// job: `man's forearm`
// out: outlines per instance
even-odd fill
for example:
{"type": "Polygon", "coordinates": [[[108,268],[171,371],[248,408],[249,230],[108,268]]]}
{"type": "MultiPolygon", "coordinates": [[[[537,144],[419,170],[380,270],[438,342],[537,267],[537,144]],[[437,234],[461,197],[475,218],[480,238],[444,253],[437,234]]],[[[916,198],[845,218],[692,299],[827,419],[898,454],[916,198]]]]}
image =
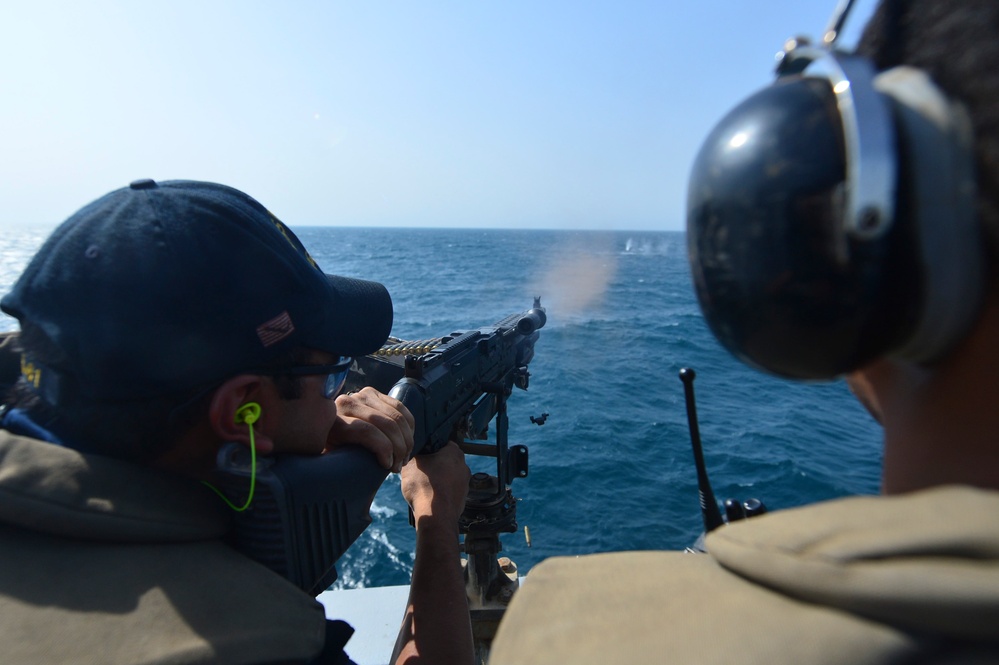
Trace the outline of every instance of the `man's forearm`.
{"type": "Polygon", "coordinates": [[[412,665],[423,663],[438,665],[458,664],[468,665],[474,662],[474,649],[463,574],[461,566],[456,519],[428,514],[418,518],[416,528],[416,555],[408,604],[393,656],[393,663],[412,665]]]}

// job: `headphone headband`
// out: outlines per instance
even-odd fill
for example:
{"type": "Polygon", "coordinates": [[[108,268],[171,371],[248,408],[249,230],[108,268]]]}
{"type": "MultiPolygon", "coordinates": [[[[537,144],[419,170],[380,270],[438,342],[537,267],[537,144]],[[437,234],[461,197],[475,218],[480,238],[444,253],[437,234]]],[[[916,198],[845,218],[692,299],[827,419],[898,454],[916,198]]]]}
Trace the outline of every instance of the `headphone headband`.
{"type": "Polygon", "coordinates": [[[844,232],[865,240],[877,238],[885,234],[895,218],[895,192],[897,176],[895,135],[887,102],[881,95],[875,92],[873,84],[876,74],[869,60],[835,51],[825,51],[807,48],[806,57],[816,56],[806,66],[801,75],[829,80],[842,124],[846,165],[846,212],[844,216],[844,232]]]}

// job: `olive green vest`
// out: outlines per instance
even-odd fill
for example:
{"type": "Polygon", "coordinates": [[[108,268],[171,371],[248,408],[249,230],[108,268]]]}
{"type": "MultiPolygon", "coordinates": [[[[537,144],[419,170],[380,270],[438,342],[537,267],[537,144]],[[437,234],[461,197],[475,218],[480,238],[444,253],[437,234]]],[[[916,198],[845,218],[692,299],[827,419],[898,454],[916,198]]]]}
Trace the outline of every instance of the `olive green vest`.
{"type": "Polygon", "coordinates": [[[552,558],[532,568],[503,619],[492,647],[490,665],[574,664],[755,663],[873,664],[878,663],[999,663],[999,492],[950,486],[900,497],[858,497],[778,512],[721,527],[707,537],[708,554],[654,551],[552,558]]]}

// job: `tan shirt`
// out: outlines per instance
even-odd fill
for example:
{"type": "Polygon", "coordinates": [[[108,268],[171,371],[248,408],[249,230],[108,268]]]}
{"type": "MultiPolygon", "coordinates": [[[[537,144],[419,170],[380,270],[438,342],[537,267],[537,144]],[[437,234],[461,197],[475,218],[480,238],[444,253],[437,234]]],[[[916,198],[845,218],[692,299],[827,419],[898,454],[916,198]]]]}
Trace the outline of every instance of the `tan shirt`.
{"type": "Polygon", "coordinates": [[[535,567],[513,600],[493,644],[490,665],[530,665],[536,663],[851,663],[926,662],[999,663],[999,493],[960,487],[947,487],[900,497],[856,497],[771,514],[719,528],[707,538],[708,555],[653,551],[552,558],[535,567]]]}

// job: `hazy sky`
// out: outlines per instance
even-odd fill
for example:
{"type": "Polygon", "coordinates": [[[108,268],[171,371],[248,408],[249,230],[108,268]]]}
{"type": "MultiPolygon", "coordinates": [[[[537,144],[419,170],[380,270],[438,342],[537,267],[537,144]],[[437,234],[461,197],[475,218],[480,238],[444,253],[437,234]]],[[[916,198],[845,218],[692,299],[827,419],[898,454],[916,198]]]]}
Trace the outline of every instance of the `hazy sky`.
{"type": "MultiPolygon", "coordinates": [[[[0,227],[55,224],[92,199],[141,177],[213,180],[241,188],[291,225],[682,229],[688,171],[702,137],[731,106],[772,79],[773,56],[790,35],[820,36],[836,0],[555,1],[373,2],[171,0],[167,2],[0,0],[0,227]]],[[[860,0],[843,39],[852,45],[874,2],[860,0]]]]}

